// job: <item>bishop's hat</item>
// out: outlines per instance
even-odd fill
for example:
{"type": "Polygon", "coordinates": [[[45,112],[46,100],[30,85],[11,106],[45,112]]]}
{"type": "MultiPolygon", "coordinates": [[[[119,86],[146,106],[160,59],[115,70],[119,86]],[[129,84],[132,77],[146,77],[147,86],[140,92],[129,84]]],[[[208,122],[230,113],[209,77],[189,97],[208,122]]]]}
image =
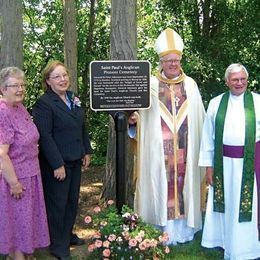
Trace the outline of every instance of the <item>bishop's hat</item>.
{"type": "Polygon", "coordinates": [[[171,28],[167,28],[159,35],[155,42],[155,49],[159,56],[161,57],[166,55],[170,53],[175,53],[181,55],[184,47],[184,44],[182,39],[178,33],[172,29],[171,28]]]}

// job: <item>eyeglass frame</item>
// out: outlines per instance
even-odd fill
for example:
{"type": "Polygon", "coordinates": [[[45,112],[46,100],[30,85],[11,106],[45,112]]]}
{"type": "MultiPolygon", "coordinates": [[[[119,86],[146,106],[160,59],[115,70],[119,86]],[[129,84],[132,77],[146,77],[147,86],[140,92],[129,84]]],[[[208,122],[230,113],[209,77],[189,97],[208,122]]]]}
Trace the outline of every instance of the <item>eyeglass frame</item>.
{"type": "Polygon", "coordinates": [[[5,85],[5,87],[10,88],[16,88],[17,90],[21,87],[23,89],[27,88],[26,87],[26,84],[25,83],[21,83],[19,84],[15,83],[13,84],[9,84],[5,85]]]}
{"type": "Polygon", "coordinates": [[[234,84],[238,84],[240,81],[243,85],[244,84],[248,81],[248,78],[244,77],[246,78],[236,78],[230,79],[230,82],[234,84]]]}
{"type": "Polygon", "coordinates": [[[161,58],[160,61],[163,62],[167,63],[168,64],[178,63],[182,60],[180,59],[165,59],[161,58]]]}
{"type": "Polygon", "coordinates": [[[64,74],[62,75],[58,75],[51,77],[50,75],[49,78],[50,79],[54,80],[58,82],[62,80],[63,79],[68,79],[69,77],[69,75],[68,74],[64,74]]]}

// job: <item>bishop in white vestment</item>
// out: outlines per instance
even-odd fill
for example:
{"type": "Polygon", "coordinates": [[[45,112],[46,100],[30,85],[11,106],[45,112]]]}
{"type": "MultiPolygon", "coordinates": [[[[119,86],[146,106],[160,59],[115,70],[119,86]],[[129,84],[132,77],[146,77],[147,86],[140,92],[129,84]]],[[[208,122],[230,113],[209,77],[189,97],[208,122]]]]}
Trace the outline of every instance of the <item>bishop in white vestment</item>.
{"type": "Polygon", "coordinates": [[[193,239],[195,233],[202,228],[201,205],[201,184],[203,177],[203,171],[198,165],[198,160],[200,141],[203,122],[205,112],[201,97],[196,82],[181,70],[181,60],[183,44],[181,37],[173,30],[168,28],[160,34],[156,41],[155,46],[160,58],[161,69],[157,75],[151,79],[151,87],[152,99],[150,108],[139,112],[139,119],[137,123],[137,144],[135,210],[146,221],[159,227],[169,235],[168,244],[182,243],[193,239]]]}

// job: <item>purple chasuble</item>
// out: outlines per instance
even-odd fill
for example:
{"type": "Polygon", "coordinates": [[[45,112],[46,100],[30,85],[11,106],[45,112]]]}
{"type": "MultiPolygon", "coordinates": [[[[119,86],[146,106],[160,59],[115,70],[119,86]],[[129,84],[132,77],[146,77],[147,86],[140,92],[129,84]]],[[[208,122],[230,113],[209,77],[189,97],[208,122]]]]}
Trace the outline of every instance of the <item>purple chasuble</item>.
{"type": "MultiPolygon", "coordinates": [[[[168,220],[176,219],[184,217],[184,207],[183,190],[186,166],[187,146],[188,126],[187,115],[182,122],[180,128],[176,129],[176,133],[173,133],[161,116],[161,125],[163,137],[163,144],[165,160],[165,164],[168,183],[168,198],[167,202],[168,214],[168,220]],[[177,160],[177,165],[175,165],[176,160],[174,159],[174,155],[177,160]]],[[[186,100],[187,98],[183,83],[171,85],[164,83],[160,82],[159,89],[159,98],[172,117],[172,122],[176,125],[176,118],[180,109],[186,100]]]]}

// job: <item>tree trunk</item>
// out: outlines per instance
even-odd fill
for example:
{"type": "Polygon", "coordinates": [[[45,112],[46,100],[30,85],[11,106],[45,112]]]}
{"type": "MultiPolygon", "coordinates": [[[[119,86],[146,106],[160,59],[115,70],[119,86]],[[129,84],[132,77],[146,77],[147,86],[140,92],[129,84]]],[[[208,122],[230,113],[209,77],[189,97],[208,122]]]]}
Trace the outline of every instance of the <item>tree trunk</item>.
{"type": "Polygon", "coordinates": [[[12,0],[0,0],[0,8],[1,6],[0,13],[1,13],[0,20],[0,40],[1,38],[0,47],[1,45],[0,52],[0,69],[9,66],[16,66],[22,69],[23,67],[23,26],[22,11],[23,7],[22,5],[22,1],[12,0]]]}
{"type": "Polygon", "coordinates": [[[112,0],[111,17],[111,37],[110,54],[112,60],[132,60],[136,59],[137,51],[137,31],[136,14],[136,10],[137,0],[112,0]]]}
{"type": "Polygon", "coordinates": [[[64,26],[63,30],[64,32],[64,62],[67,67],[69,71],[70,77],[70,87],[72,91],[77,93],[78,92],[77,83],[77,36],[76,21],[76,17],[75,0],[63,0],[64,6],[64,26]]]}
{"type": "MultiPolygon", "coordinates": [[[[111,39],[110,52],[111,60],[135,60],[137,51],[137,33],[136,14],[136,10],[137,0],[112,0],[111,17],[111,39]]],[[[115,147],[116,137],[114,122],[111,117],[109,131],[107,154],[106,174],[104,183],[103,188],[103,192],[102,196],[106,199],[110,199],[111,198],[116,199],[116,175],[115,177],[116,169],[116,151],[115,147]]],[[[127,147],[126,170],[127,179],[126,182],[126,196],[127,200],[126,202],[129,206],[133,206],[133,186],[132,182],[133,156],[130,150],[130,145],[128,142],[127,147]]]]}
{"type": "Polygon", "coordinates": [[[87,89],[87,87],[89,83],[89,65],[91,61],[92,57],[91,52],[92,54],[93,44],[93,35],[95,24],[96,19],[95,18],[95,10],[96,0],[90,0],[90,11],[89,16],[88,33],[87,37],[85,53],[86,53],[86,60],[84,69],[82,75],[83,84],[86,88],[85,97],[89,96],[89,89],[87,89]]]}

